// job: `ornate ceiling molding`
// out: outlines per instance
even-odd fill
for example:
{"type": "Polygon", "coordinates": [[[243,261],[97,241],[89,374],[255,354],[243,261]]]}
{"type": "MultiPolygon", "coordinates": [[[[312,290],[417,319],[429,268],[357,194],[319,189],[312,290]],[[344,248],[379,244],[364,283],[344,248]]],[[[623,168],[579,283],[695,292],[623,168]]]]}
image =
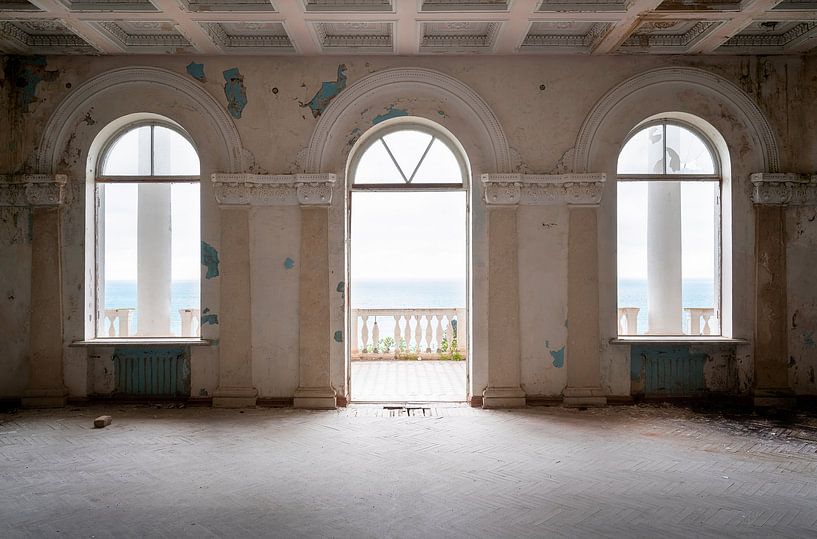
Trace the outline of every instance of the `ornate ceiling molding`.
{"type": "Polygon", "coordinates": [[[22,175],[0,175],[0,207],[13,206],[17,207],[34,206],[59,206],[65,202],[65,185],[67,181],[67,176],[62,174],[53,175],[39,174],[26,174],[22,175]]]}
{"type": "Polygon", "coordinates": [[[276,206],[299,205],[306,206],[327,205],[331,204],[333,186],[336,180],[335,174],[301,174],[279,175],[243,174],[223,174],[215,173],[211,177],[217,202],[222,205],[276,206]]]}
{"type": "Polygon", "coordinates": [[[153,84],[166,89],[178,98],[186,99],[201,112],[203,117],[208,119],[211,126],[221,135],[229,160],[229,165],[232,172],[242,172],[244,168],[244,154],[239,134],[232,120],[223,106],[197,83],[170,71],[152,67],[126,67],[105,72],[89,80],[71,92],[58,106],[49,119],[43,131],[37,158],[38,171],[42,173],[51,173],[56,170],[58,157],[70,138],[77,121],[93,105],[95,100],[106,93],[121,88],[127,88],[137,84],[153,84]]]}
{"type": "Polygon", "coordinates": [[[484,186],[485,200],[489,205],[556,205],[560,204],[581,205],[596,205],[600,203],[605,177],[603,173],[545,175],[531,174],[483,174],[481,179],[484,186]]]}
{"type": "Polygon", "coordinates": [[[754,204],[770,205],[817,205],[817,175],[810,175],[791,173],[758,173],[750,175],[753,186],[752,200],[754,204]]]}
{"type": "Polygon", "coordinates": [[[741,89],[733,83],[715,74],[701,69],[684,67],[672,67],[652,70],[635,76],[618,85],[601,98],[584,121],[577,138],[573,172],[587,171],[590,166],[591,151],[597,135],[609,114],[625,100],[638,91],[659,85],[674,84],[678,87],[700,86],[711,92],[716,93],[721,100],[736,107],[744,116],[760,142],[764,168],[770,172],[777,172],[779,165],[779,151],[774,133],[767,119],[754,101],[741,89]]]}
{"type": "Polygon", "coordinates": [[[486,102],[472,89],[462,82],[446,74],[437,71],[421,68],[395,68],[376,72],[359,80],[338,94],[320,117],[312,136],[307,151],[307,170],[313,172],[322,171],[331,154],[339,156],[341,147],[346,141],[340,137],[331,137],[332,130],[352,106],[364,103],[373,103],[382,104],[383,99],[389,92],[399,95],[404,95],[408,84],[426,86],[442,97],[453,103],[457,103],[470,112],[489,140],[491,147],[483,149],[488,155],[492,155],[494,171],[505,172],[510,170],[510,151],[506,137],[497,117],[486,102]]]}

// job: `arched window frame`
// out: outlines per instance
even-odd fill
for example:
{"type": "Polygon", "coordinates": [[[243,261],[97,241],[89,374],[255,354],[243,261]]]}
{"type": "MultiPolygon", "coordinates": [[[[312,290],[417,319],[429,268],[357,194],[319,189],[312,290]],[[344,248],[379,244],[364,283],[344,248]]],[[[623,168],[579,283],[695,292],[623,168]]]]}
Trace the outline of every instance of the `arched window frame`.
{"type": "MultiPolygon", "coordinates": [[[[201,174],[201,161],[199,149],[192,137],[178,124],[166,118],[152,114],[144,113],[147,118],[122,122],[125,117],[116,122],[122,125],[105,137],[98,150],[92,148],[92,152],[96,151],[97,157],[94,161],[93,174],[88,175],[93,179],[94,221],[94,254],[95,268],[93,294],[94,308],[93,339],[107,339],[111,336],[103,334],[105,318],[104,278],[105,252],[105,228],[102,198],[99,187],[103,184],[128,183],[154,183],[158,184],[191,183],[201,184],[201,175],[155,175],[152,170],[150,175],[108,175],[102,174],[109,155],[117,142],[129,132],[147,126],[151,127],[151,169],[155,166],[154,159],[155,146],[154,131],[155,127],[163,127],[183,137],[191,146],[199,158],[199,170],[201,174]]],[[[165,338],[168,336],[160,335],[155,338],[165,338]]],[[[154,336],[145,336],[150,340],[154,336]]],[[[115,338],[121,338],[120,334],[115,338]]]]}
{"type": "Polygon", "coordinates": [[[351,185],[351,190],[439,190],[464,189],[469,175],[469,169],[461,148],[446,134],[430,126],[413,122],[400,122],[377,130],[368,137],[359,147],[354,149],[354,153],[349,165],[349,176],[352,180],[351,185]],[[413,177],[405,178],[401,169],[387,146],[390,156],[404,180],[404,184],[390,183],[356,183],[357,170],[361,159],[374,144],[386,142],[381,142],[385,136],[400,131],[417,131],[427,134],[432,137],[420,162],[414,171],[415,175],[435,140],[442,142],[452,153],[456,159],[459,166],[461,181],[457,183],[412,183],[413,177]]]}
{"type": "MultiPolygon", "coordinates": [[[[715,270],[714,281],[715,293],[714,302],[715,316],[718,322],[718,333],[712,337],[722,337],[725,333],[724,327],[725,323],[723,307],[724,303],[723,292],[724,288],[723,275],[723,251],[724,247],[722,199],[724,195],[724,168],[721,159],[721,155],[712,139],[700,128],[692,123],[673,117],[657,116],[638,124],[631,130],[623,141],[617,155],[616,177],[617,181],[671,181],[692,182],[697,181],[718,182],[715,200],[716,215],[714,222],[716,242],[715,270]],[[684,128],[692,133],[703,143],[709,154],[714,166],[714,174],[666,174],[666,128],[669,124],[684,128]],[[623,150],[632,138],[645,130],[657,126],[663,126],[663,132],[662,140],[665,146],[664,157],[664,173],[638,174],[618,171],[618,160],[623,150]]],[[[676,335],[664,335],[670,339],[676,335]]]]}

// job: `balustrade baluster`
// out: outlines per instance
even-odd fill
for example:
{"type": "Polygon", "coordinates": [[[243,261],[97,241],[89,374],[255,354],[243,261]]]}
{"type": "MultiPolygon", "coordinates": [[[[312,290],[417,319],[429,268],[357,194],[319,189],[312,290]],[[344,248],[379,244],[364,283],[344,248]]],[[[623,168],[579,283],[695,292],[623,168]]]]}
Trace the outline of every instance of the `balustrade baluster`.
{"type": "Polygon", "coordinates": [[[422,314],[415,315],[416,323],[414,334],[414,336],[416,343],[416,352],[419,354],[421,351],[422,332],[421,325],[422,314]]]}
{"type": "Polygon", "coordinates": [[[361,332],[362,342],[362,350],[364,353],[368,352],[369,338],[368,320],[368,316],[365,315],[361,316],[362,320],[361,332]]]}
{"type": "Polygon", "coordinates": [[[454,334],[452,321],[454,317],[449,313],[446,318],[447,320],[446,332],[447,350],[449,353],[453,353],[454,349],[454,334]]]}
{"type": "Polygon", "coordinates": [[[426,347],[425,351],[428,353],[433,352],[431,347],[432,343],[432,333],[433,315],[427,314],[425,315],[426,323],[425,335],[426,339],[426,347]]]}
{"type": "Polygon", "coordinates": [[[357,310],[351,310],[351,340],[350,342],[352,355],[355,355],[359,353],[359,335],[358,314],[357,310]]]}
{"type": "Polygon", "coordinates": [[[372,333],[373,343],[373,352],[378,354],[379,350],[379,340],[380,332],[376,316],[374,321],[372,333]]]}
{"type": "Polygon", "coordinates": [[[467,326],[465,309],[456,309],[456,325],[455,338],[457,345],[456,350],[462,353],[466,350],[467,342],[467,326]]]}
{"type": "Polygon", "coordinates": [[[442,351],[442,335],[443,337],[442,315],[435,315],[434,318],[436,322],[435,327],[435,334],[434,339],[436,352],[439,353],[442,351]]]}
{"type": "Polygon", "coordinates": [[[400,342],[402,338],[402,334],[400,326],[400,319],[401,317],[399,313],[394,315],[394,330],[395,352],[395,356],[399,352],[400,342]]]}

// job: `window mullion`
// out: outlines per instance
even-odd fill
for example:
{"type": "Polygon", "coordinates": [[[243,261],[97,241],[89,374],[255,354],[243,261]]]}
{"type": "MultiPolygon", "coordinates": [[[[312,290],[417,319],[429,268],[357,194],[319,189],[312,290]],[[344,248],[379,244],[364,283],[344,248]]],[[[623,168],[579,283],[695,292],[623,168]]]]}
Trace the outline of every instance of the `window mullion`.
{"type": "Polygon", "coordinates": [[[396,160],[387,144],[384,139],[385,138],[380,138],[380,140],[387,152],[394,164],[404,181],[404,183],[410,183],[410,180],[406,178],[404,173],[396,160]]]}
{"type": "Polygon", "coordinates": [[[432,136],[430,141],[420,159],[417,164],[409,179],[409,183],[412,182],[414,178],[422,163],[426,157],[432,145],[436,139],[432,136]]]}

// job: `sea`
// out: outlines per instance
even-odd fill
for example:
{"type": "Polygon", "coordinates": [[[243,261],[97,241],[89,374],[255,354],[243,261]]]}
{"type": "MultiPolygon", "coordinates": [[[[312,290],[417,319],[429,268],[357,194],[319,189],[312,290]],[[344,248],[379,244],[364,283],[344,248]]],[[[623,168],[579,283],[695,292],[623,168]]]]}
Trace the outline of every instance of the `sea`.
{"type": "MultiPolygon", "coordinates": [[[[455,308],[465,306],[466,299],[465,284],[460,280],[353,280],[350,289],[350,298],[354,308],[455,308]]],[[[171,295],[171,333],[178,336],[181,330],[180,309],[200,307],[200,290],[198,281],[178,281],[172,282],[171,295]]],[[[638,326],[640,334],[647,330],[647,280],[620,279],[618,291],[618,304],[622,307],[639,307],[638,326]]],[[[704,279],[687,279],[683,281],[682,300],[684,307],[713,307],[715,303],[715,294],[712,280],[704,279]]],[[[118,308],[136,308],[136,282],[107,280],[104,306],[109,309],[118,308]]],[[[138,312],[131,315],[130,334],[135,334],[138,322],[138,312]]]]}

